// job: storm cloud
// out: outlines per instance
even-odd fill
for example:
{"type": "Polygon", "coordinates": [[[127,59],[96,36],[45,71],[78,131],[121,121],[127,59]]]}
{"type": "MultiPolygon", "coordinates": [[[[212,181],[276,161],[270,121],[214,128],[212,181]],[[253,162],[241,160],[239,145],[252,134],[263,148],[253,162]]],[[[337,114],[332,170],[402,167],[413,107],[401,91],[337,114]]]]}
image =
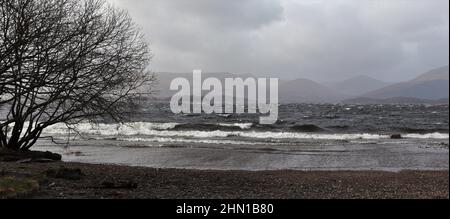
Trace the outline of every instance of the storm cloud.
{"type": "Polygon", "coordinates": [[[260,76],[269,76],[289,79],[300,78],[308,78],[320,81],[334,81],[358,75],[366,75],[388,81],[396,81],[409,79],[430,69],[448,64],[449,54],[449,1],[443,0],[263,0],[107,0],[120,8],[126,9],[143,30],[152,49],[154,56],[151,65],[152,71],[175,72],[188,72],[194,69],[202,69],[209,72],[227,72],[260,76]]]}

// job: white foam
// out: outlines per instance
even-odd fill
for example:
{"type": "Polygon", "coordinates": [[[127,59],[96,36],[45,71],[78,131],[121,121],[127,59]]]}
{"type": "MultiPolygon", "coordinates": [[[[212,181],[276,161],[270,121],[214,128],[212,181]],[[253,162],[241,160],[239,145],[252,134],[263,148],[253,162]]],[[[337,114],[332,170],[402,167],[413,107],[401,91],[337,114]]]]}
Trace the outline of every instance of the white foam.
{"type": "Polygon", "coordinates": [[[222,123],[217,124],[220,126],[227,127],[238,127],[242,129],[243,130],[251,129],[252,128],[254,124],[252,123],[238,123],[230,124],[222,123]]]}
{"type": "MultiPolygon", "coordinates": [[[[100,124],[96,125],[87,123],[83,123],[79,124],[74,127],[80,134],[103,136],[147,136],[170,137],[210,138],[224,138],[232,136],[236,136],[248,138],[267,139],[326,139],[335,140],[358,139],[375,139],[390,138],[386,135],[368,134],[312,134],[304,133],[282,132],[231,131],[199,131],[195,130],[179,131],[174,131],[169,129],[176,127],[176,123],[161,124],[155,123],[140,123],[128,123],[123,125],[115,124],[100,124]]],[[[58,124],[48,128],[44,131],[44,135],[68,134],[68,128],[64,125],[58,124]]],[[[247,130],[253,124],[228,124],[231,126],[237,126],[247,130]]]]}
{"type": "MultiPolygon", "coordinates": [[[[179,124],[175,123],[157,123],[137,122],[132,123],[118,124],[99,124],[81,123],[73,126],[74,129],[81,134],[91,135],[110,136],[118,136],[122,135],[126,136],[137,135],[150,135],[157,131],[161,131],[175,128],[179,124]]],[[[52,126],[51,126],[44,130],[44,134],[68,134],[69,129],[63,124],[57,124],[52,126]]]]}
{"type": "Polygon", "coordinates": [[[449,134],[439,133],[432,133],[428,134],[408,134],[403,137],[407,138],[422,139],[449,139],[449,134]]]}
{"type": "MultiPolygon", "coordinates": [[[[116,124],[101,124],[81,123],[73,126],[74,129],[83,134],[94,135],[103,135],[108,136],[127,135],[125,136],[134,135],[154,135],[156,131],[161,131],[174,129],[180,123],[161,123],[139,122],[132,122],[134,123],[116,124]]],[[[63,124],[57,124],[52,126],[51,126],[44,130],[44,134],[67,134],[69,129],[63,124]]],[[[228,127],[238,127],[243,130],[250,129],[253,125],[253,123],[236,123],[232,124],[220,123],[219,126],[228,127]]],[[[177,131],[177,133],[181,133],[183,131],[177,131]]],[[[221,134],[220,136],[227,136],[221,134]]],[[[190,131],[184,131],[190,133],[190,131]]]]}
{"type": "Polygon", "coordinates": [[[263,139],[267,138],[276,139],[306,139],[329,140],[351,140],[362,139],[366,140],[383,139],[391,137],[386,135],[370,134],[313,134],[303,133],[281,132],[241,132],[239,136],[251,138],[256,138],[263,139]]]}

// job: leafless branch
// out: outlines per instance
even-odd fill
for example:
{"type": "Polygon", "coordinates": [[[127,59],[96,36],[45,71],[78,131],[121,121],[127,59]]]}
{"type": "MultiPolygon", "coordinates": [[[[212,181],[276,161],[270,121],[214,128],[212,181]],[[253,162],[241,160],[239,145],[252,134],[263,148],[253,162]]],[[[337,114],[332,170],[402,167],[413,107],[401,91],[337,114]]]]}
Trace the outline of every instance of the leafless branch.
{"type": "Polygon", "coordinates": [[[111,118],[117,121],[123,121],[126,112],[132,112],[143,94],[151,92],[150,86],[156,78],[146,70],[151,58],[150,51],[141,33],[127,13],[106,4],[104,0],[2,0],[0,4],[0,107],[7,111],[0,119],[0,147],[18,150],[27,150],[33,146],[40,137],[44,129],[54,124],[63,123],[68,125],[84,121],[96,121],[100,118],[111,118]]]}

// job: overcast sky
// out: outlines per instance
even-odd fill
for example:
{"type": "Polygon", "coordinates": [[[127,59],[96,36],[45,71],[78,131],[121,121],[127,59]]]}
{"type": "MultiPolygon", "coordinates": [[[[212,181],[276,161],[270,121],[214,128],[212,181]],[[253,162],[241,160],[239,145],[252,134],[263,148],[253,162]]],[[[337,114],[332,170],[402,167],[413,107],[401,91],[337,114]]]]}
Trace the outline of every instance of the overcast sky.
{"type": "Polygon", "coordinates": [[[282,78],[307,78],[319,81],[334,81],[358,75],[366,75],[388,81],[397,81],[411,78],[432,68],[448,65],[449,55],[449,0],[444,0],[108,0],[118,7],[128,10],[130,14],[141,27],[152,49],[154,56],[151,65],[152,71],[177,72],[188,72],[195,68],[210,72],[227,72],[260,76],[276,76],[282,78]]]}

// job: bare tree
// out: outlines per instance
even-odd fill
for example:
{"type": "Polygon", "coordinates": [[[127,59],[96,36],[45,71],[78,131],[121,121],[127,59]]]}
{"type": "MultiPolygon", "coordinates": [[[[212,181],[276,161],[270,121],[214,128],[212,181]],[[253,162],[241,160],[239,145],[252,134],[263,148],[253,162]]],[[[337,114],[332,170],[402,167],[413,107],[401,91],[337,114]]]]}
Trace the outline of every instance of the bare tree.
{"type": "Polygon", "coordinates": [[[0,107],[3,111],[0,115],[0,147],[15,150],[29,150],[41,136],[44,129],[59,122],[69,126],[84,121],[96,121],[100,118],[108,117],[118,121],[122,121],[124,113],[138,101],[145,84],[153,82],[155,78],[146,69],[151,57],[148,47],[139,30],[126,12],[114,8],[101,0],[1,0],[0,5],[0,107]]]}

